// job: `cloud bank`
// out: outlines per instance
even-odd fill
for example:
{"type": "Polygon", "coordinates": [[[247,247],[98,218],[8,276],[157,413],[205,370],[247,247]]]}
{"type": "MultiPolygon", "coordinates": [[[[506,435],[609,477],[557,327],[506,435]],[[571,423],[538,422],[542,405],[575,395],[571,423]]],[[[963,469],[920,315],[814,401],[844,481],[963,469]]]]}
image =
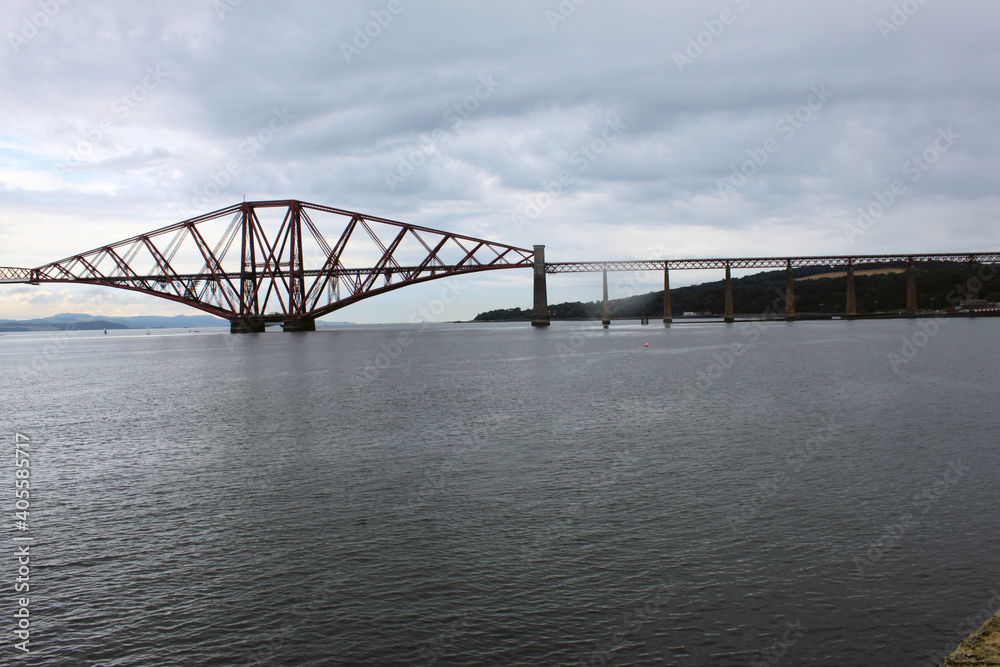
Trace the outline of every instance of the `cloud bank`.
{"type": "MultiPolygon", "coordinates": [[[[211,0],[146,3],[17,0],[0,9],[0,119],[0,265],[34,266],[243,200],[295,198],[526,246],[543,242],[549,261],[703,256],[991,250],[997,247],[998,197],[997,70],[1000,15],[990,2],[923,0],[794,4],[752,0],[599,3],[583,0],[490,4],[398,0],[346,3],[211,0]]],[[[442,319],[463,319],[490,308],[528,305],[530,274],[474,277],[442,319]]],[[[5,317],[43,317],[75,305],[80,290],[37,287],[35,296],[0,288],[0,310],[5,317]]],[[[341,311],[336,319],[399,321],[400,308],[437,296],[433,283],[341,311]]],[[[549,282],[551,301],[599,298],[599,277],[559,277],[549,282]]],[[[180,312],[175,304],[113,292],[101,305],[138,314],[180,312]]]]}

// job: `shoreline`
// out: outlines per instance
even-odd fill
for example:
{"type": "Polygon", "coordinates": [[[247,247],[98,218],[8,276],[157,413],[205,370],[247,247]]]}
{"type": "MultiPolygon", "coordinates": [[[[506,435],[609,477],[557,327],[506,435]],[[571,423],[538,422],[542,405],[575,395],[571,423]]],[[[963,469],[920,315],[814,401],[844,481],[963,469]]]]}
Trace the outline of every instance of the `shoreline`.
{"type": "Polygon", "coordinates": [[[980,667],[1000,665],[1000,611],[998,611],[978,629],[961,642],[957,648],[941,663],[941,667],[969,667],[976,666],[980,667]]]}
{"type": "MultiPolygon", "coordinates": [[[[764,316],[748,314],[736,314],[733,322],[770,322],[831,320],[829,321],[850,320],[915,319],[934,318],[932,319],[956,318],[1000,317],[1000,310],[984,311],[948,312],[932,311],[907,314],[894,312],[866,313],[854,315],[808,313],[800,314],[790,321],[780,315],[764,316]]],[[[670,324],[724,322],[723,316],[719,315],[701,317],[692,317],[678,316],[673,318],[670,324]]],[[[466,323],[531,322],[530,317],[522,319],[494,319],[486,320],[472,319],[466,323]]],[[[601,317],[581,318],[561,318],[551,317],[549,321],[572,322],[601,322],[601,317]]],[[[638,321],[642,319],[636,316],[612,318],[612,322],[638,321]]],[[[646,318],[653,322],[662,322],[661,316],[646,318]]]]}

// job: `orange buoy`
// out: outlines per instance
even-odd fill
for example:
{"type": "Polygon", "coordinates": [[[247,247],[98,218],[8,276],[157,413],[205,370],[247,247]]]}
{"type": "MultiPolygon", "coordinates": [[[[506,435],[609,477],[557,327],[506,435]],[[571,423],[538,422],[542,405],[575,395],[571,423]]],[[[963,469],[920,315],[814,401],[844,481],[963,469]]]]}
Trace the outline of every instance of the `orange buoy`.
{"type": "Polygon", "coordinates": [[[645,343],[645,347],[649,347],[649,343],[645,343]]]}

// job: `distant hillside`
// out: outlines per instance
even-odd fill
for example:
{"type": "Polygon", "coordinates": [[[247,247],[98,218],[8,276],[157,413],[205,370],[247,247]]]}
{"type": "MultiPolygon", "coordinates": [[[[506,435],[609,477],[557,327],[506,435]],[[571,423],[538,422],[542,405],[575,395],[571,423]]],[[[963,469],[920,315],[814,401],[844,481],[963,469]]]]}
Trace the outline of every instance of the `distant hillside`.
{"type": "Polygon", "coordinates": [[[0,320],[0,332],[20,332],[66,330],[91,330],[114,329],[128,329],[129,327],[119,322],[103,319],[96,319],[73,321],[55,321],[51,318],[27,320],[18,321],[14,320],[0,320]]]}
{"type": "MultiPolygon", "coordinates": [[[[18,320],[0,319],[0,332],[54,331],[59,330],[143,329],[171,329],[224,327],[228,328],[230,324],[228,320],[209,315],[145,316],[135,316],[107,318],[78,313],[62,313],[51,317],[28,320],[18,320]]],[[[352,324],[344,321],[329,322],[320,320],[317,324],[323,326],[352,324]]]]}
{"type": "MultiPolygon", "coordinates": [[[[828,266],[794,270],[796,310],[800,313],[843,313],[846,309],[847,276],[819,277],[830,272],[828,266]]],[[[760,315],[778,302],[780,315],[784,309],[785,271],[777,270],[733,279],[734,310],[738,313],[760,315]]],[[[969,274],[966,266],[943,265],[915,268],[919,309],[945,308],[951,305],[948,295],[965,297],[965,285],[969,274]]],[[[876,301],[880,312],[905,309],[906,277],[904,273],[855,274],[855,287],[858,313],[874,312],[876,301]]],[[[675,318],[686,312],[706,312],[721,314],[724,310],[724,280],[671,289],[672,314],[675,318]]],[[[663,295],[661,291],[608,301],[612,318],[663,317],[663,295]]],[[[590,302],[569,302],[550,305],[551,316],[556,319],[592,319],[602,317],[602,303],[598,300],[590,302]]],[[[529,307],[488,311],[475,316],[476,321],[530,320],[532,311],[529,307]]],[[[980,287],[979,297],[991,301],[1000,301],[1000,275],[980,287]]]]}
{"type": "Polygon", "coordinates": [[[0,331],[11,332],[26,331],[126,329],[133,328],[182,328],[228,326],[229,321],[209,315],[181,315],[169,317],[159,316],[140,316],[105,318],[76,313],[63,313],[51,317],[27,320],[0,320],[0,331]]]}
{"type": "Polygon", "coordinates": [[[170,317],[160,316],[136,316],[111,318],[124,324],[131,328],[181,328],[204,327],[229,327],[229,321],[225,319],[207,315],[178,315],[170,317]]]}

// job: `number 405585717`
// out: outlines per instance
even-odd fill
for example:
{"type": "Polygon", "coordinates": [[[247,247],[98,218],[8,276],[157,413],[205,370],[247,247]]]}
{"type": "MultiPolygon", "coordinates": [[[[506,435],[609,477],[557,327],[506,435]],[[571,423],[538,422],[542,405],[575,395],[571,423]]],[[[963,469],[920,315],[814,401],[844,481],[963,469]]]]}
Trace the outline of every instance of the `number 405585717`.
{"type": "Polygon", "coordinates": [[[15,494],[16,498],[15,507],[19,512],[15,513],[15,518],[23,522],[27,521],[30,495],[29,486],[30,468],[29,447],[30,439],[22,433],[15,433],[15,467],[16,487],[15,494]]]}

